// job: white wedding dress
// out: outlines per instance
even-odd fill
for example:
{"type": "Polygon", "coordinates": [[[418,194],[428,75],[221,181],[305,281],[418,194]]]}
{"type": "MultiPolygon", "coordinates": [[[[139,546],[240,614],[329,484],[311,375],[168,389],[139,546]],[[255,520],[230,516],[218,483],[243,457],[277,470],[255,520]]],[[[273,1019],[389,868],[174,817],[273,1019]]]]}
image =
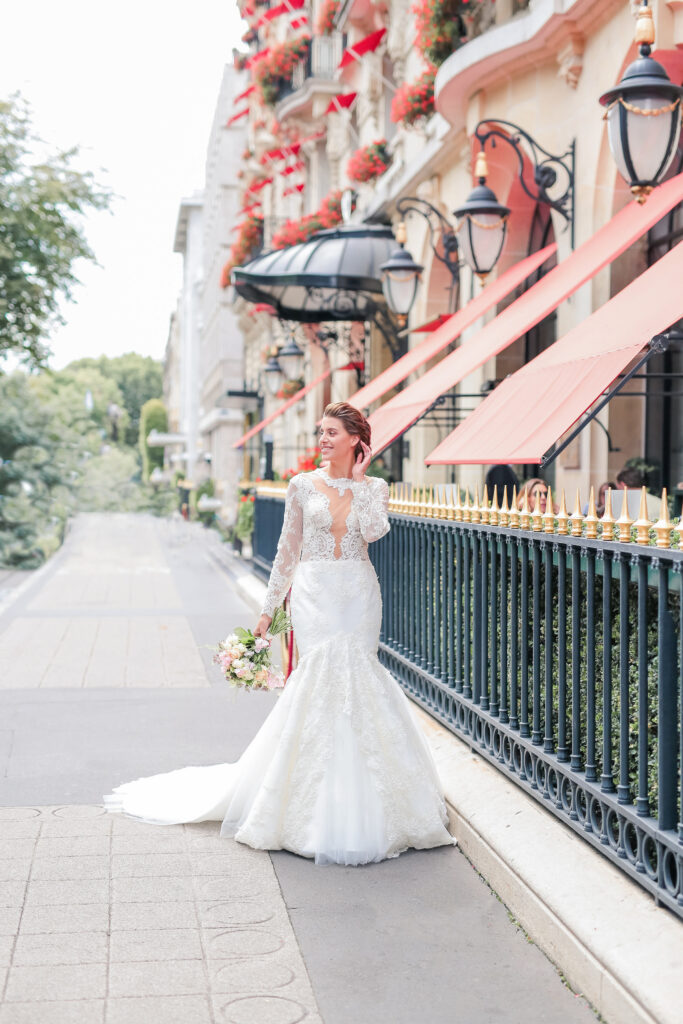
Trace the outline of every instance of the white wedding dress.
{"type": "Polygon", "coordinates": [[[437,773],[427,743],[415,723],[407,697],[376,657],[382,609],[378,580],[367,553],[367,545],[388,532],[388,487],[382,479],[368,478],[363,482],[332,478],[320,469],[293,477],[287,490],[284,521],[263,610],[270,616],[292,586],[291,613],[300,659],[277,703],[237,763],[187,768],[121,785],[104,802],[108,810],[122,812],[157,824],[221,820],[221,833],[258,849],[285,849],[323,863],[360,864],[397,856],[408,848],[428,848],[455,843],[447,829],[447,813],[437,773]]]}

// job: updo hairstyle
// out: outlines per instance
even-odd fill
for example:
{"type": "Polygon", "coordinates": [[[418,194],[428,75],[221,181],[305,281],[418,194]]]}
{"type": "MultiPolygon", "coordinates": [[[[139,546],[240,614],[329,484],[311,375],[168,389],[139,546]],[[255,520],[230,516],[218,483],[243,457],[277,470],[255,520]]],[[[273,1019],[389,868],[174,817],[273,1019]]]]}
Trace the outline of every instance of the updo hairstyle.
{"type": "Polygon", "coordinates": [[[371,429],[368,420],[353,406],[345,402],[329,403],[323,413],[323,417],[331,417],[340,420],[349,434],[358,436],[360,440],[354,451],[354,457],[364,454],[361,442],[369,446],[371,441],[371,429]]]}

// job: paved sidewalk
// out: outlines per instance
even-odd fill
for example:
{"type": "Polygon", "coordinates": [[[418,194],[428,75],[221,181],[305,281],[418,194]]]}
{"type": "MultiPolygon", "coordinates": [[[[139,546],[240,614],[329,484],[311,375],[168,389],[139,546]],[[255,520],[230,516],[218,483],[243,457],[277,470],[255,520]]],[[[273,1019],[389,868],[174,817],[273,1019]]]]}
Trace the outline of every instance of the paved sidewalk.
{"type": "Polygon", "coordinates": [[[155,828],[102,813],[100,796],[121,781],[189,764],[208,764],[237,759],[277,698],[271,695],[226,692],[207,648],[229,628],[256,618],[212,556],[216,537],[188,524],[130,516],[89,516],[77,520],[63,550],[0,613],[0,1024],[137,1024],[299,1024],[494,1024],[585,1024],[596,1019],[583,1000],[566,989],[553,967],[508,918],[506,911],[457,849],[416,852],[366,868],[319,867],[289,854],[254,851],[219,837],[217,824],[155,828]]]}

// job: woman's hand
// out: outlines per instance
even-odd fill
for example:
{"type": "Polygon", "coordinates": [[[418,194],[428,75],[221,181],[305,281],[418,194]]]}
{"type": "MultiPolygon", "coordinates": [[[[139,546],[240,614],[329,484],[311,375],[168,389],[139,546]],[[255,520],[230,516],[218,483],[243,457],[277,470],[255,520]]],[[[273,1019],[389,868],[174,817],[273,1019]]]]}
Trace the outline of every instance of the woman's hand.
{"type": "Polygon", "coordinates": [[[253,632],[255,637],[261,637],[265,638],[267,632],[272,622],[272,617],[265,614],[262,614],[253,632]]]}
{"type": "Polygon", "coordinates": [[[357,456],[355,464],[352,469],[352,479],[357,482],[361,482],[364,480],[366,471],[370,464],[372,456],[372,452],[370,447],[361,441],[362,453],[357,456]]]}

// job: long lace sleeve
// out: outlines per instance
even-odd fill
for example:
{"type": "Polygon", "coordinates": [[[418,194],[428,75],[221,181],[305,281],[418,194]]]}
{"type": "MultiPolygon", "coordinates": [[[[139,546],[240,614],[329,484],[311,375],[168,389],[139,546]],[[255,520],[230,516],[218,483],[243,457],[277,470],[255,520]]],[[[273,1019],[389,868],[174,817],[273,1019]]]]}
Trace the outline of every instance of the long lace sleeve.
{"type": "Polygon", "coordinates": [[[353,482],[351,486],[352,490],[352,503],[358,517],[361,534],[365,541],[370,543],[379,539],[387,533],[390,528],[388,516],[389,490],[387,482],[380,478],[367,478],[362,482],[353,482]]]}
{"type": "Polygon", "coordinates": [[[278,544],[276,555],[273,564],[262,612],[272,617],[273,612],[283,601],[291,584],[301,553],[303,529],[303,513],[297,486],[295,480],[291,480],[286,493],[284,521],[278,544]]]}

